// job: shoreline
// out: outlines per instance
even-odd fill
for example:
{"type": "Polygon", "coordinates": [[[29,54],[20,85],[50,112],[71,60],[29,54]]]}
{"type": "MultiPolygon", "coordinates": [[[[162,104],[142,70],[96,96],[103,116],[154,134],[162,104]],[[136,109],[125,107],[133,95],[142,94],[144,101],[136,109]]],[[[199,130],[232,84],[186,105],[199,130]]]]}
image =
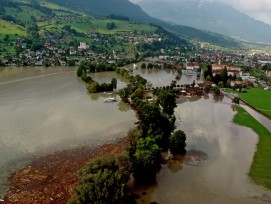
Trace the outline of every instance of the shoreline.
{"type": "Polygon", "coordinates": [[[259,122],[251,115],[244,109],[242,107],[238,107],[237,112],[233,119],[233,122],[238,125],[243,126],[244,126],[253,130],[258,136],[259,141],[258,141],[252,163],[250,167],[249,174],[250,178],[258,185],[263,186],[268,189],[271,189],[271,175],[270,177],[271,161],[270,156],[271,132],[259,122]]]}
{"type": "Polygon", "coordinates": [[[4,203],[36,203],[34,202],[43,203],[66,203],[73,193],[73,190],[78,183],[77,172],[88,162],[95,158],[111,154],[117,154],[122,152],[128,145],[126,139],[124,138],[116,141],[116,142],[103,145],[94,149],[86,147],[78,148],[70,150],[66,150],[43,156],[36,159],[23,168],[12,172],[9,177],[9,190],[4,198],[4,203]]]}

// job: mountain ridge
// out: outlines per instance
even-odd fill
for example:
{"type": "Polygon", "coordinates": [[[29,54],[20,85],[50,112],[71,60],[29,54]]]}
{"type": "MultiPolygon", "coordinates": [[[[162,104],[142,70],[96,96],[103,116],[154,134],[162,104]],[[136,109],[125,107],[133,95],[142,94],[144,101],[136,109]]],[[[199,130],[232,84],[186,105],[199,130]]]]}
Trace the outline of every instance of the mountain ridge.
{"type": "Polygon", "coordinates": [[[159,19],[154,18],[145,13],[140,7],[127,0],[115,0],[114,5],[110,4],[110,0],[102,0],[98,1],[94,0],[86,0],[88,1],[80,0],[75,1],[71,0],[48,0],[51,2],[70,8],[82,11],[94,16],[101,17],[106,17],[107,15],[114,14],[125,16],[128,16],[129,18],[140,22],[157,24],[173,32],[178,35],[182,38],[195,38],[211,43],[219,44],[219,45],[231,47],[241,47],[240,43],[228,37],[220,35],[203,30],[201,30],[185,26],[170,24],[159,19]]]}
{"type": "Polygon", "coordinates": [[[245,14],[242,13],[230,6],[222,3],[216,2],[203,1],[195,0],[189,1],[185,0],[179,1],[170,1],[158,0],[154,1],[150,0],[144,0],[137,2],[146,13],[147,11],[151,16],[175,23],[175,24],[188,26],[199,29],[206,30],[220,34],[248,41],[266,43],[271,43],[271,26],[263,22],[254,19],[245,14]]]}

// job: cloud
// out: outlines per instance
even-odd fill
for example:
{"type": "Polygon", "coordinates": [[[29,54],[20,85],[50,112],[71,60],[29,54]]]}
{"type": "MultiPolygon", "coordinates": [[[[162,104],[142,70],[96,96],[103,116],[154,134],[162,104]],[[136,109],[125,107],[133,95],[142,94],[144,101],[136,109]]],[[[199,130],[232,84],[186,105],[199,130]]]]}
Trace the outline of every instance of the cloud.
{"type": "Polygon", "coordinates": [[[236,9],[252,17],[267,23],[270,24],[271,24],[271,1],[269,0],[206,0],[208,1],[212,1],[221,2],[232,6],[236,9]]]}
{"type": "MultiPolygon", "coordinates": [[[[253,18],[260,20],[271,25],[271,0],[197,0],[200,1],[219,2],[227,4],[232,6],[236,9],[248,15],[253,18]]],[[[136,3],[136,2],[145,1],[149,1],[147,0],[129,0],[136,3]]],[[[173,1],[186,1],[184,0],[170,0],[173,1]]],[[[162,0],[165,1],[170,1],[168,0],[162,0]]],[[[190,0],[185,0],[188,1],[190,0]]]]}

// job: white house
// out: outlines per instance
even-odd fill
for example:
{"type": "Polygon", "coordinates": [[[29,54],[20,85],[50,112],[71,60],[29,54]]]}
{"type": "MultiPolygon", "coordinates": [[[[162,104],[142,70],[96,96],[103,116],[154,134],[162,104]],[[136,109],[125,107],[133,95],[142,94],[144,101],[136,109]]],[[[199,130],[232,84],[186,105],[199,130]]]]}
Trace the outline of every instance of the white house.
{"type": "Polygon", "coordinates": [[[89,44],[88,46],[86,42],[80,42],[80,46],[77,48],[80,49],[84,50],[89,48],[89,44]]]}

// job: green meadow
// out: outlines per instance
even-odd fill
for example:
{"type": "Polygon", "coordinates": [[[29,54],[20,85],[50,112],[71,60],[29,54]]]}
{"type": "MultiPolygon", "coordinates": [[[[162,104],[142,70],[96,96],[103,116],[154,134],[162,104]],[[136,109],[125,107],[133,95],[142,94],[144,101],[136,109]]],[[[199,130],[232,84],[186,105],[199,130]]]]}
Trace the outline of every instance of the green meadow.
{"type": "Polygon", "coordinates": [[[239,93],[239,97],[243,100],[245,101],[256,109],[261,112],[268,117],[271,118],[271,92],[269,89],[268,91],[263,89],[257,88],[250,88],[252,89],[247,89],[247,93],[239,93]]]}
{"type": "Polygon", "coordinates": [[[271,189],[271,134],[269,130],[267,129],[247,112],[242,108],[238,106],[237,113],[233,120],[234,123],[251,128],[258,136],[259,137],[259,141],[257,145],[257,149],[255,154],[253,160],[249,174],[251,178],[256,184],[261,185],[267,188],[271,189]]]}

